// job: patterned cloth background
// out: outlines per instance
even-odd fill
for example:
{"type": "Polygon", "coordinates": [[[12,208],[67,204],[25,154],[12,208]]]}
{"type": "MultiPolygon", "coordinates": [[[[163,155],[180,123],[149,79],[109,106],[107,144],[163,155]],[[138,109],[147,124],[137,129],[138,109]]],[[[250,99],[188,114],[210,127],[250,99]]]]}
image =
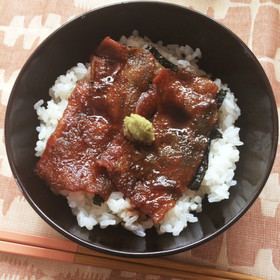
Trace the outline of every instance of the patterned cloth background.
{"type": "MultiPolygon", "coordinates": [[[[93,8],[115,2],[114,0],[105,0],[101,1],[93,0],[25,0],[21,1],[11,0],[0,0],[0,141],[0,229],[12,230],[58,238],[64,238],[47,225],[33,210],[28,204],[18,189],[12,177],[6,156],[3,136],[5,111],[10,92],[14,82],[23,64],[35,48],[54,30],[70,19],[93,8]]],[[[280,189],[279,184],[280,156],[278,152],[272,172],[266,185],[260,196],[248,212],[233,226],[223,234],[210,242],[193,250],[169,257],[188,263],[201,264],[221,269],[234,271],[271,279],[280,279],[280,189]]],[[[204,13],[216,19],[228,27],[240,37],[251,49],[260,61],[269,78],[275,94],[278,106],[280,106],[280,1],[256,0],[174,0],[169,2],[184,5],[204,13]]],[[[155,279],[167,280],[167,278],[88,266],[75,265],[3,253],[0,257],[0,279],[96,279],[100,280],[155,279]]]]}

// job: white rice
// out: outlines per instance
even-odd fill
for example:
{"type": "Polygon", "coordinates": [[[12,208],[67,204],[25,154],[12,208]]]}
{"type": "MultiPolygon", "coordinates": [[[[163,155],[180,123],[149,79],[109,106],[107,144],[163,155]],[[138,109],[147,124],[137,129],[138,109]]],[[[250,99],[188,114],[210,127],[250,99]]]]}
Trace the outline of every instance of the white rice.
{"type": "MultiPolygon", "coordinates": [[[[218,129],[222,134],[222,138],[212,140],[209,155],[209,166],[199,190],[197,191],[186,190],[184,194],[176,203],[175,207],[168,211],[163,221],[156,225],[149,218],[145,221],[138,222],[139,212],[134,209],[128,198],[124,198],[124,195],[120,192],[113,192],[107,201],[98,206],[93,203],[94,194],[83,192],[73,192],[63,191],[59,192],[66,197],[69,205],[72,209],[73,214],[77,217],[78,224],[82,227],[92,230],[94,226],[98,225],[103,228],[121,223],[122,226],[140,236],[145,236],[145,229],[156,226],[158,233],[171,233],[176,237],[186,227],[188,223],[193,223],[199,221],[195,214],[202,211],[202,199],[206,195],[210,203],[219,201],[229,198],[229,188],[237,183],[233,178],[236,167],[235,163],[239,160],[239,152],[236,146],[243,145],[239,138],[239,128],[234,126],[235,121],[240,115],[240,110],[236,103],[234,95],[227,86],[218,79],[214,81],[218,85],[219,89],[223,88],[228,90],[227,94],[219,111],[219,120],[218,129]]],[[[41,124],[36,128],[38,132],[38,140],[35,148],[36,156],[41,156],[46,146],[46,143],[51,134],[55,129],[67,105],[68,99],[75,87],[77,82],[84,79],[88,79],[90,70],[88,66],[81,63],[79,63],[64,75],[58,77],[50,91],[51,100],[47,102],[46,108],[43,105],[43,100],[38,101],[34,106],[41,124]]],[[[200,75],[206,75],[206,73],[198,67],[197,62],[201,57],[201,53],[199,49],[194,50],[188,45],[184,46],[172,45],[163,46],[162,42],[154,44],[161,53],[173,63],[194,73],[200,75]]],[[[137,31],[133,31],[133,35],[127,38],[122,36],[119,42],[123,45],[129,46],[144,47],[148,44],[153,44],[149,38],[139,36],[137,31]]]]}

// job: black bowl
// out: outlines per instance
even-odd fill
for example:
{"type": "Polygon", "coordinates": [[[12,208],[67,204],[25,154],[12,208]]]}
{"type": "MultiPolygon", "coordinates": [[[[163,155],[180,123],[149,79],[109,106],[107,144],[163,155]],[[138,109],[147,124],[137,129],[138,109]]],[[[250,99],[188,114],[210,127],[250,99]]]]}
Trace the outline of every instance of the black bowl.
{"type": "Polygon", "coordinates": [[[195,11],[175,5],[156,2],[130,2],[104,7],[84,14],[63,26],[53,33],[35,50],[22,69],[14,85],[7,108],[5,124],[5,138],[8,157],[17,184],[30,204],[41,217],[54,228],[72,240],[89,248],[111,254],[126,256],[145,257],[165,255],[189,249],[204,243],[224,231],[241,217],[250,207],[261,191],[270,173],[276,152],[278,133],[278,121],[275,100],[269,81],[257,59],[244,43],[234,34],[219,23],[195,11]],[[97,227],[90,231],[78,227],[76,220],[63,197],[54,195],[50,190],[34,173],[34,168],[38,159],[34,155],[34,149],[37,138],[35,127],[39,124],[33,106],[39,99],[49,99],[48,90],[58,76],[64,73],[78,62],[87,62],[91,52],[106,35],[118,40],[123,35],[130,35],[135,28],[142,35],[146,35],[154,41],[162,40],[166,43],[188,44],[201,49],[203,56],[200,62],[200,67],[215,77],[221,78],[223,82],[228,84],[237,97],[242,114],[238,121],[237,126],[241,127],[240,136],[244,144],[240,149],[240,160],[237,165],[236,174],[237,185],[231,188],[230,198],[222,202],[211,204],[205,203],[204,210],[199,216],[199,222],[188,226],[177,238],[169,234],[157,235],[154,230],[148,230],[146,238],[139,237],[119,227],[109,228],[102,230],[97,227]]]}

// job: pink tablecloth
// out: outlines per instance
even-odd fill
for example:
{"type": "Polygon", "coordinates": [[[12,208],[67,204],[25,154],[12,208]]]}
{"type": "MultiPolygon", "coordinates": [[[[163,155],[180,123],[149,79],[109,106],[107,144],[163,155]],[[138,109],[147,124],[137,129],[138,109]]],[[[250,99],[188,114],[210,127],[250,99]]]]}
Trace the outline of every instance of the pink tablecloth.
{"type": "MultiPolygon", "coordinates": [[[[100,2],[96,0],[60,0],[39,1],[25,0],[21,1],[11,0],[0,0],[0,42],[1,46],[0,61],[0,130],[1,137],[0,146],[0,229],[15,231],[60,239],[65,239],[47,225],[33,210],[22,196],[13,179],[6,157],[3,137],[4,129],[4,117],[8,98],[14,82],[23,64],[35,48],[54,30],[70,19],[93,8],[117,1],[107,0],[100,2]]],[[[260,196],[248,212],[233,226],[223,234],[206,244],[190,251],[172,256],[171,259],[249,274],[270,279],[280,279],[280,210],[279,163],[280,157],[277,153],[276,162],[266,185],[260,196]]],[[[280,1],[248,0],[206,1],[174,0],[169,2],[184,5],[209,15],[227,26],[239,36],[251,49],[260,61],[266,72],[272,85],[278,105],[280,107],[280,1]]],[[[0,279],[97,279],[101,280],[150,279],[161,279],[167,280],[167,278],[88,266],[70,264],[5,253],[1,253],[0,258],[0,279]]]]}

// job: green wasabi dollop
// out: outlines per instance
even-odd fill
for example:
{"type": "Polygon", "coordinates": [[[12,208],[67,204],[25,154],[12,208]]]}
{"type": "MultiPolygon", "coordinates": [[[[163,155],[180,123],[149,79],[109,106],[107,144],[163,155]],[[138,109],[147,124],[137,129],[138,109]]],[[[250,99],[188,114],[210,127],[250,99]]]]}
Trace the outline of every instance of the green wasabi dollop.
{"type": "Polygon", "coordinates": [[[153,126],[151,122],[145,118],[137,114],[131,114],[130,116],[125,117],[124,122],[124,133],[127,138],[131,141],[150,145],[155,139],[155,136],[153,126]]]}

